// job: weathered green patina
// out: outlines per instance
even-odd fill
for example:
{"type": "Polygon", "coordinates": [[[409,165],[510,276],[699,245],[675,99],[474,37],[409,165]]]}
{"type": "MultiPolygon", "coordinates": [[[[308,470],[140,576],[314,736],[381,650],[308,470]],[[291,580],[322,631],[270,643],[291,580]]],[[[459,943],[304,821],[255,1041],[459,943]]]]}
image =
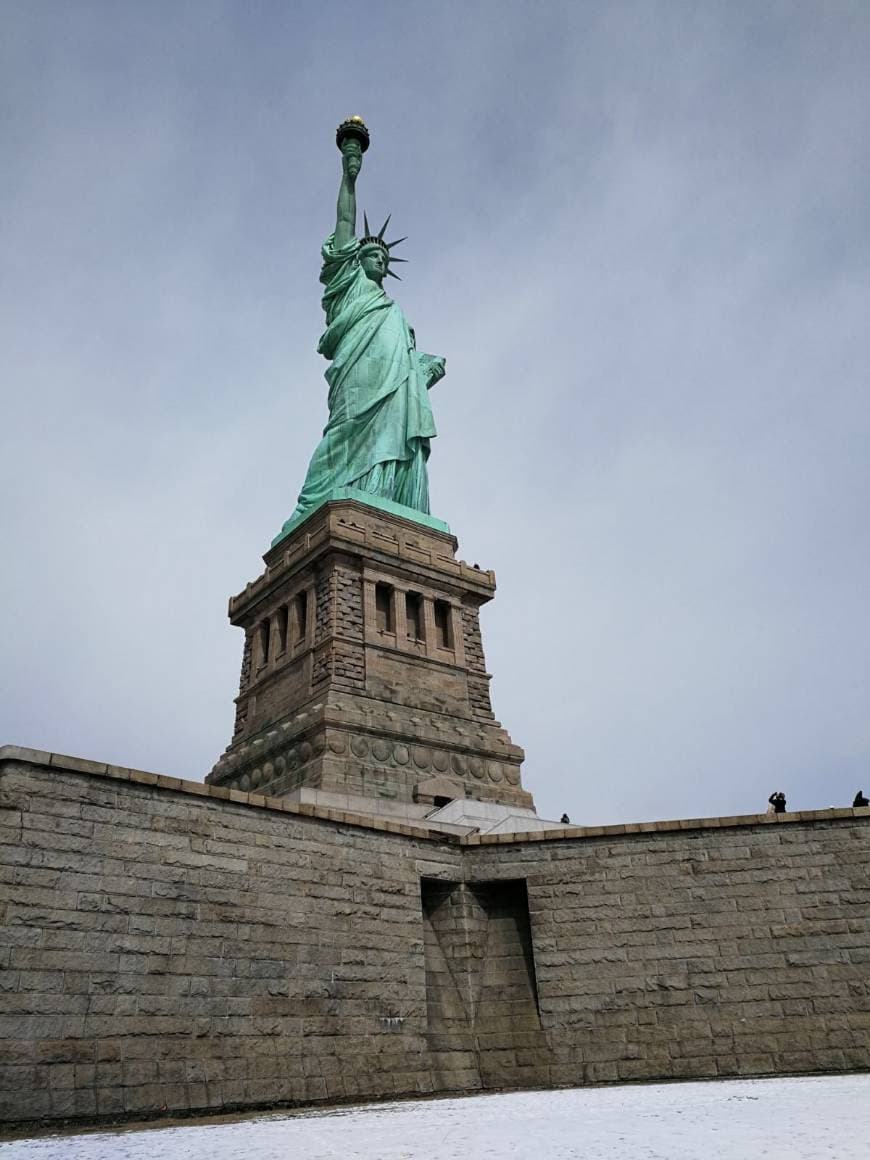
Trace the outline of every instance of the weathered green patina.
{"type": "Polygon", "coordinates": [[[376,236],[365,221],[365,236],[356,238],[356,182],[369,141],[368,131],[358,117],[341,124],[336,137],[343,159],[335,231],[323,244],[321,281],[325,287],[322,300],[327,325],[317,348],[331,363],[327,372],[329,420],[315,451],[293,514],[284,524],[273,545],[329,499],[353,498],[445,531],[448,525],[429,515],[427,463],[431,438],[437,435],[427,390],[444,375],[444,358],[417,352],[414,333],[398,304],[385,293],[382,283],[392,261],[391,248],[399,243],[384,240],[385,225],[376,236]]]}

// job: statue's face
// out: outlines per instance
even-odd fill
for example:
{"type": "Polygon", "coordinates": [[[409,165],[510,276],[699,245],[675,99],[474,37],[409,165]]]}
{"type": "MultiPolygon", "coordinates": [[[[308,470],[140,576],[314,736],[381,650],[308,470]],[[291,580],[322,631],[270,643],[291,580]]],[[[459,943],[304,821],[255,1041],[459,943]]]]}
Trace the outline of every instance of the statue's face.
{"type": "Polygon", "coordinates": [[[361,251],[359,260],[365,274],[370,279],[381,285],[386,274],[388,260],[380,246],[370,245],[361,251]]]}

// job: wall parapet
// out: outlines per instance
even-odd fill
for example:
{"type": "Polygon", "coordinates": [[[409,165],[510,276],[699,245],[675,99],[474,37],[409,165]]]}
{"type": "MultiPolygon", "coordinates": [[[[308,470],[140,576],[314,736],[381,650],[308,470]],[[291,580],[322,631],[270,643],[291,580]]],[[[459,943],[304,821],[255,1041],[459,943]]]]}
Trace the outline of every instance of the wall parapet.
{"type": "Polygon", "coordinates": [[[283,798],[259,794],[56,753],[11,745],[0,746],[0,762],[15,761],[62,771],[126,781],[195,796],[226,800],[252,807],[351,825],[366,829],[467,846],[514,845],[528,843],[546,843],[699,830],[737,829],[765,825],[777,826],[870,818],[870,808],[839,807],[772,814],[765,813],[589,826],[572,825],[556,829],[493,834],[453,835],[433,832],[427,828],[306,803],[294,803],[283,798]]]}
{"type": "Polygon", "coordinates": [[[548,833],[460,838],[409,825],[37,750],[0,747],[0,1123],[123,1120],[181,1112],[225,1111],[433,1093],[644,1080],[831,1072],[870,1068],[870,923],[870,809],[844,809],[566,829],[548,833]]]}
{"type": "Polygon", "coordinates": [[[850,821],[862,817],[870,821],[870,808],[837,807],[817,810],[792,811],[780,814],[767,813],[687,819],[672,819],[650,822],[616,824],[597,826],[568,826],[558,829],[499,834],[470,835],[462,839],[463,845],[499,845],[562,841],[569,839],[596,839],[703,830],[735,829],[752,828],[762,825],[786,826],[794,824],[846,820],[850,821]]]}
{"type": "Polygon", "coordinates": [[[66,773],[76,773],[118,780],[199,797],[223,800],[256,808],[347,825],[375,831],[397,834],[435,842],[456,844],[458,840],[455,835],[434,832],[430,829],[307,803],[294,803],[283,798],[236,790],[224,787],[55,753],[10,745],[0,746],[0,762],[18,762],[66,773]]]}

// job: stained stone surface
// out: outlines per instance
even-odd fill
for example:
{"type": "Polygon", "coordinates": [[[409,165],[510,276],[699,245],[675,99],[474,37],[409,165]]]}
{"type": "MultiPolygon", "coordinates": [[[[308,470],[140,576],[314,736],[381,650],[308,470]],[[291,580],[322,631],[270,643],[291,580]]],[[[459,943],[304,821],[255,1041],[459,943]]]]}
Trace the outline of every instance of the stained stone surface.
{"type": "MultiPolygon", "coordinates": [[[[328,493],[328,501],[337,502],[344,500],[352,500],[379,510],[445,533],[450,534],[449,525],[444,521],[428,513],[421,512],[383,497],[369,494],[351,486],[333,486],[328,493]]],[[[283,540],[308,517],[309,513],[305,513],[287,521],[272,542],[273,547],[283,540]]]]}
{"type": "Polygon", "coordinates": [[[478,610],[495,595],[494,574],[456,559],[456,540],[449,534],[351,500],[323,505],[265,555],[266,571],[230,602],[230,619],[246,633],[233,740],[207,778],[208,783],[311,801],[313,792],[336,804],[336,795],[367,800],[373,812],[422,817],[439,803],[459,797],[532,810],[532,799],[520,784],[523,753],[493,715],[478,610]]]}
{"type": "Polygon", "coordinates": [[[0,762],[0,1120],[95,1119],[432,1093],[622,1081],[868,1069],[870,1014],[870,808],[493,835],[434,834],[425,827],[8,746],[0,762]]]}

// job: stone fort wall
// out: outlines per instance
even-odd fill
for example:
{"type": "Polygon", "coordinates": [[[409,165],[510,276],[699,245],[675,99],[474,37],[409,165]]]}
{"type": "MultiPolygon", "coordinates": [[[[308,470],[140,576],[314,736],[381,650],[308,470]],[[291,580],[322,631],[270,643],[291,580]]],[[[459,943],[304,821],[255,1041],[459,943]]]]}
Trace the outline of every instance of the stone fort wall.
{"type": "Polygon", "coordinates": [[[9,747],[0,751],[0,1117],[6,1121],[115,1117],[498,1087],[866,1068],[870,1062],[870,810],[836,810],[460,839],[241,792],[9,747]]]}

